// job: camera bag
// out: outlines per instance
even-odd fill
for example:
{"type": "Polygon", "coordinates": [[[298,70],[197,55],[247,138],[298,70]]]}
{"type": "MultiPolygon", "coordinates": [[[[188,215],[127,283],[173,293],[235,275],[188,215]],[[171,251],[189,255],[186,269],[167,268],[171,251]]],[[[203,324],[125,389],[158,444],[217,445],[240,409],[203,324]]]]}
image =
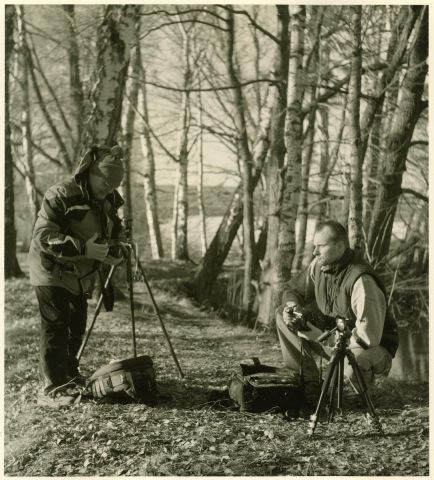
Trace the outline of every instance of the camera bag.
{"type": "Polygon", "coordinates": [[[98,398],[106,397],[113,400],[121,400],[126,395],[139,403],[144,403],[150,405],[155,405],[157,393],[156,377],[151,357],[144,355],[137,357],[111,362],[97,370],[87,381],[87,386],[92,393],[93,397],[98,398]]]}
{"type": "Polygon", "coordinates": [[[299,371],[284,367],[278,367],[262,364],[257,357],[251,359],[240,363],[239,370],[232,375],[229,381],[228,389],[230,398],[239,406],[240,411],[253,412],[261,412],[273,410],[297,414],[303,400],[303,388],[299,371]]]}

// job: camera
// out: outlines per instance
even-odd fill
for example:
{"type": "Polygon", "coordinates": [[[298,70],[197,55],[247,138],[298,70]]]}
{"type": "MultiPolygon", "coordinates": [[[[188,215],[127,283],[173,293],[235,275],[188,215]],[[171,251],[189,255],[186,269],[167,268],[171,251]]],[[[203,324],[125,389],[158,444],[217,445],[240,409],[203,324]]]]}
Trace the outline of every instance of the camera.
{"type": "Polygon", "coordinates": [[[301,307],[295,306],[286,306],[283,311],[288,314],[290,318],[288,322],[287,321],[287,326],[294,330],[301,331],[308,331],[310,330],[307,325],[307,321],[311,321],[313,315],[311,311],[307,309],[301,307]]]}
{"type": "Polygon", "coordinates": [[[107,256],[110,256],[116,258],[120,258],[124,255],[124,251],[122,243],[118,240],[107,240],[101,237],[97,239],[99,240],[95,243],[106,244],[109,246],[107,256]]]}

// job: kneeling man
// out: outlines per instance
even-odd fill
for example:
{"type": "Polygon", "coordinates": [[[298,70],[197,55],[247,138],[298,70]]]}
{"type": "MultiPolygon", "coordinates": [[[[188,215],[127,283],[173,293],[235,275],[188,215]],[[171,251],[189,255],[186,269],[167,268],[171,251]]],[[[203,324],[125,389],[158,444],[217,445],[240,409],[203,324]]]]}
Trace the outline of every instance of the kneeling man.
{"type": "MultiPolygon", "coordinates": [[[[318,224],[314,237],[314,259],[305,271],[289,281],[284,289],[281,306],[277,311],[276,325],[284,362],[289,367],[298,369],[302,360],[305,380],[314,380],[319,375],[314,353],[318,353],[329,359],[331,349],[320,345],[317,340],[324,330],[335,327],[335,317],[349,318],[349,326],[352,333],[348,346],[352,351],[366,381],[368,390],[372,392],[375,374],[388,375],[392,360],[398,347],[398,335],[396,323],[388,313],[385,288],[381,280],[372,267],[350,248],[346,230],[340,223],[333,221],[325,221],[318,224]],[[308,318],[306,331],[300,331],[289,310],[294,307],[304,309],[308,318]]],[[[346,358],[344,373],[354,388],[358,391],[358,382],[346,358]]]]}

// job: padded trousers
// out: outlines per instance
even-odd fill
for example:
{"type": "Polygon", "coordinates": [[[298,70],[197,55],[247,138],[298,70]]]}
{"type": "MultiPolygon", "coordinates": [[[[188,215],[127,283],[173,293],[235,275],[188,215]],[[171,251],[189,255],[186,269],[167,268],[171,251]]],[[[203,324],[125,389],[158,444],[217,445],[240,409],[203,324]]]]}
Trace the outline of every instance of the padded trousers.
{"type": "Polygon", "coordinates": [[[76,355],[81,345],[85,333],[87,317],[87,295],[74,295],[62,287],[44,286],[37,286],[35,290],[39,305],[41,319],[40,330],[40,375],[45,388],[52,386],[62,385],[78,373],[78,363],[76,355]]]}

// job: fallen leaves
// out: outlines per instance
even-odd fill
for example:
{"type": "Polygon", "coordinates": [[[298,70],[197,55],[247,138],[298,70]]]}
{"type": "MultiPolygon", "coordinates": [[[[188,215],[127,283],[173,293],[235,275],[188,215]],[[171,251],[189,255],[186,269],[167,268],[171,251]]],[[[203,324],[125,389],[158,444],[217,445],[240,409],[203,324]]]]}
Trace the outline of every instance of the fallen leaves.
{"type": "MultiPolygon", "coordinates": [[[[141,352],[151,355],[156,366],[159,390],[163,394],[170,394],[171,398],[152,408],[138,404],[105,405],[94,402],[82,403],[69,410],[48,412],[34,406],[34,400],[37,389],[37,306],[29,299],[33,293],[22,279],[14,286],[20,293],[20,301],[32,310],[32,316],[22,319],[10,303],[6,325],[8,336],[5,388],[5,471],[8,475],[29,476],[175,476],[356,475],[425,475],[429,473],[428,452],[428,393],[421,393],[417,385],[394,383],[394,389],[383,389],[388,396],[387,408],[378,410],[386,431],[386,437],[374,436],[363,418],[363,412],[346,412],[330,424],[321,419],[314,438],[307,437],[308,420],[302,417],[286,423],[278,415],[241,413],[228,407],[218,408],[208,398],[211,389],[224,396],[229,374],[236,368],[239,360],[251,356],[262,348],[266,360],[276,364],[280,355],[274,339],[264,335],[259,336],[240,326],[235,327],[186,303],[178,304],[169,298],[164,298],[172,314],[166,323],[187,379],[178,378],[157,322],[147,320],[145,332],[140,319],[138,323],[138,344],[141,352]]],[[[117,304],[113,315],[107,314],[97,322],[83,361],[85,371],[93,371],[112,355],[129,357],[128,304],[117,304]]]]}

